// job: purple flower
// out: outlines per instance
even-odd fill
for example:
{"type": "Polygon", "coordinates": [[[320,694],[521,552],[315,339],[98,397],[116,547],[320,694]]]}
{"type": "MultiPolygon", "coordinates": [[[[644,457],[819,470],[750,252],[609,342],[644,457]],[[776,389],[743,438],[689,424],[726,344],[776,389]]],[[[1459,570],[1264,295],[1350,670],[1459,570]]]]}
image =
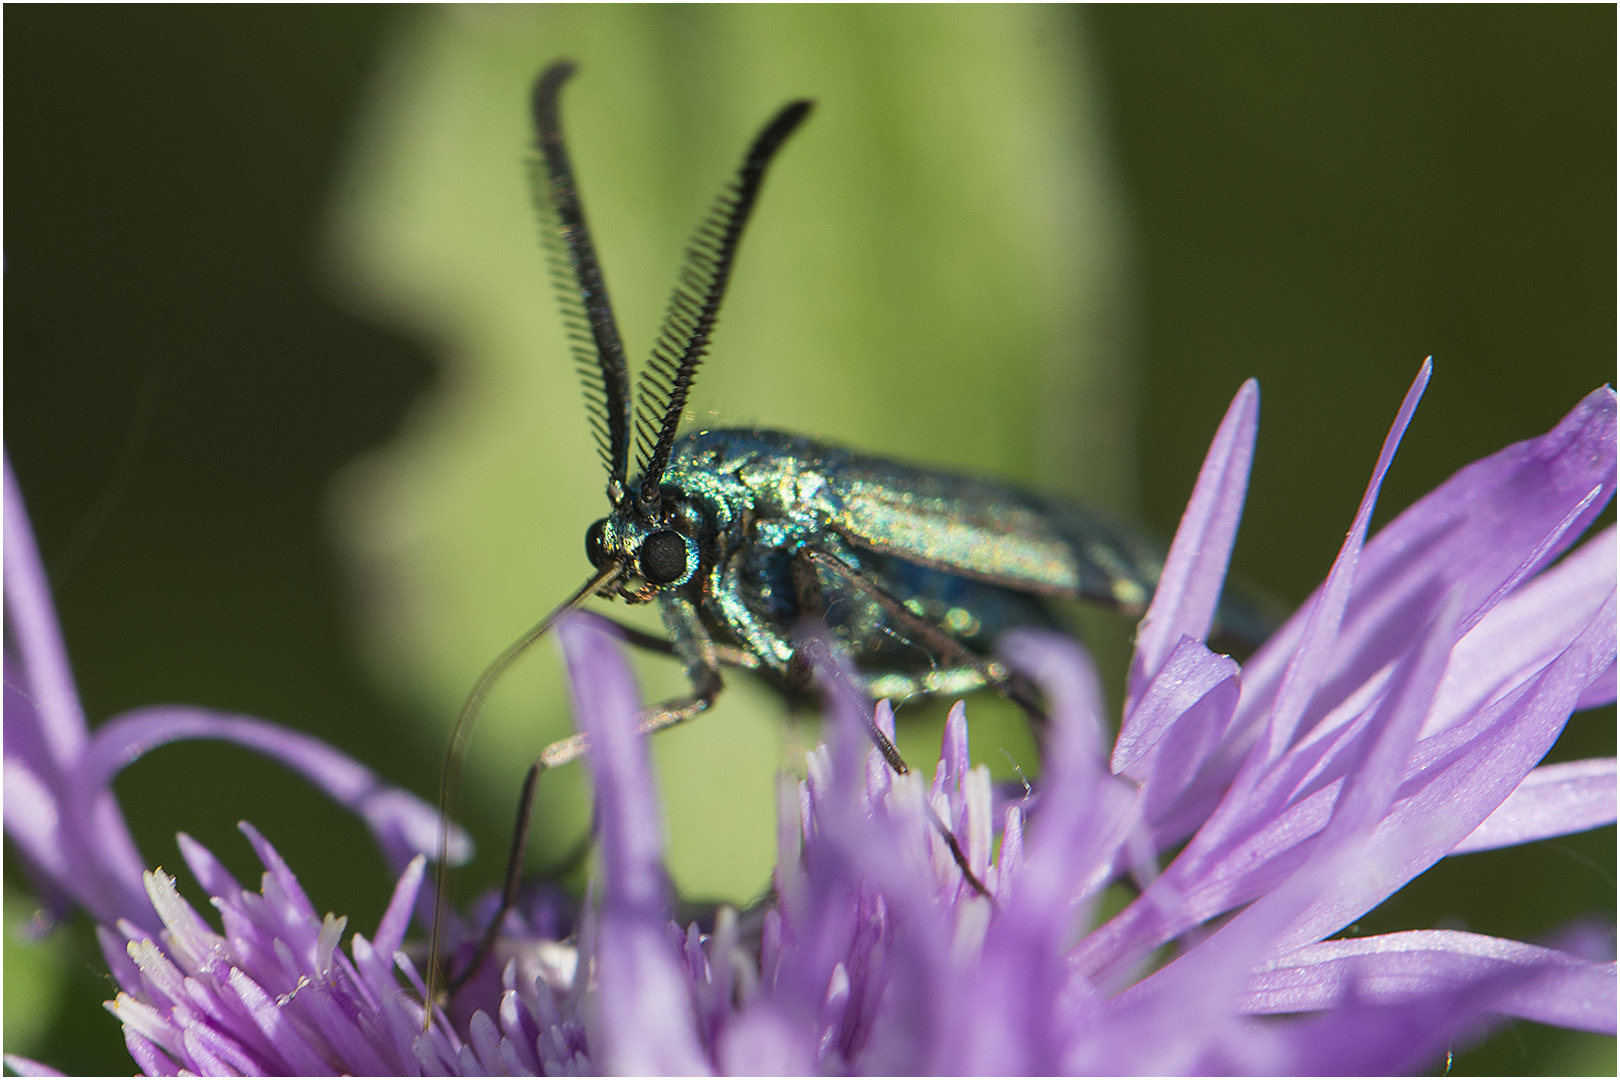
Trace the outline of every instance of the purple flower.
{"type": "MultiPolygon", "coordinates": [[[[965,709],[952,709],[934,780],[892,774],[867,739],[868,722],[893,730],[888,705],[870,706],[846,662],[812,632],[802,640],[829,704],[828,742],[808,755],[807,779],[779,783],[776,897],[757,921],[722,908],[710,934],[672,923],[658,798],[645,744],[634,730],[641,703],[620,649],[598,619],[578,614],[559,626],[581,727],[592,739],[602,876],[576,927],[545,902],[508,917],[494,976],[472,984],[424,1031],[420,979],[401,945],[423,879],[420,856],[407,866],[377,933],[340,948],[344,921],[318,915],[269,844],[246,828],[267,869],[261,893],[243,891],[200,846],[182,838],[184,857],[223,915],[223,934],[201,921],[160,873],[146,875],[140,904],[128,899],[129,879],[79,848],[44,878],[119,927],[101,937],[123,992],[113,1006],[145,1071],[541,1072],[1384,1072],[1417,1069],[1501,1015],[1613,1034],[1617,996],[1612,937],[1570,934],[1558,949],[1445,930],[1328,940],[1441,857],[1596,827],[1616,820],[1614,760],[1536,767],[1573,710],[1615,699],[1615,532],[1611,527],[1559,560],[1611,498],[1615,487],[1615,395],[1596,390],[1551,432],[1467,467],[1366,542],[1374,497],[1429,374],[1426,365],[1392,429],[1348,538],[1322,587],[1245,667],[1205,647],[1240,514],[1256,428],[1258,390],[1241,389],[1212,445],[1137,642],[1120,736],[1109,752],[1092,663],[1073,640],[1030,632],[1008,635],[1002,658],[1042,686],[1053,719],[1041,779],[1026,798],[999,800],[985,767],[969,763],[965,709]],[[1099,926],[1092,916],[1104,886],[1133,879],[1139,897],[1099,926]],[[969,887],[933,823],[946,821],[988,897],[969,887]],[[159,918],[163,934],[129,917],[128,910],[159,918]]],[[[40,703],[70,680],[32,662],[22,682],[40,703]]],[[[12,829],[12,654],[8,638],[7,827],[12,829]]],[[[8,619],[12,610],[13,521],[7,513],[8,619]]],[[[58,825],[48,836],[69,849],[87,836],[58,825]]],[[[54,791],[63,806],[82,781],[72,772],[54,791]]]]}
{"type": "Polygon", "coordinates": [[[781,789],[776,905],[765,914],[757,957],[725,917],[706,940],[692,928],[681,942],[659,900],[661,839],[644,748],[628,736],[637,713],[622,660],[582,618],[563,628],[583,724],[593,739],[605,872],[595,1006],[586,1014],[593,1063],[638,1072],[1384,1072],[1417,1069],[1502,1015],[1613,1034],[1617,987],[1611,945],[1603,958],[1447,930],[1325,941],[1446,854],[1527,841],[1615,821],[1614,760],[1535,768],[1573,710],[1615,698],[1615,541],[1611,528],[1552,566],[1608,502],[1615,487],[1615,397],[1607,388],[1590,395],[1554,431],[1466,468],[1365,544],[1374,497],[1429,375],[1426,364],[1393,427],[1349,536],[1324,585],[1245,669],[1204,647],[1242,505],[1256,424],[1257,388],[1243,387],[1215,439],[1139,637],[1121,736],[1105,757],[1100,697],[1089,661],[1073,641],[1029,632],[1008,637],[1003,658],[1043,686],[1054,722],[1039,791],[998,811],[986,769],[969,767],[964,710],[953,710],[934,783],[891,774],[865,737],[870,707],[825,641],[806,639],[833,716],[829,744],[810,755],[808,779],[781,789]],[[1125,873],[1138,880],[1139,899],[1087,933],[1101,888],[1125,873]],[[949,825],[993,900],[970,890],[930,823],[929,805],[949,825]],[[1158,856],[1186,844],[1160,873],[1158,856]]]}
{"type": "MultiPolygon", "coordinates": [[[[163,1007],[150,997],[158,984],[141,978],[173,964],[214,963],[219,954],[206,941],[200,920],[180,918],[181,903],[163,873],[148,874],[109,786],[118,772],[151,749],[181,739],[216,739],[247,746],[289,765],[365,820],[396,871],[420,877],[420,853],[437,851],[439,816],[433,808],[408,792],[387,785],[367,768],[316,738],[258,719],[178,706],[143,708],[112,718],[91,734],[85,722],[24,504],[7,458],[4,467],[5,698],[4,705],[4,823],[42,900],[59,916],[78,903],[97,920],[109,964],[133,998],[118,1000],[130,1047],[144,1068],[159,1064],[137,1019],[163,1007]],[[170,953],[151,942],[162,937],[170,953]]],[[[293,929],[302,912],[290,913],[303,898],[289,872],[267,861],[266,895],[255,902],[293,929]]],[[[207,853],[183,836],[181,846],[199,879],[210,889],[233,884],[207,853]]],[[[210,1071],[210,1064],[237,1060],[228,1053],[210,1059],[208,1033],[185,1026],[201,1057],[176,1057],[194,1071],[210,1071]]],[[[460,861],[470,853],[470,842],[458,829],[452,837],[452,856],[460,861]]],[[[302,927],[283,941],[303,949],[302,927]]],[[[250,831],[262,856],[273,851],[250,831]]],[[[6,1059],[16,1068],[36,1068],[22,1059],[6,1059]]],[[[195,1002],[176,1006],[180,1014],[200,1007],[195,1002]]],[[[227,888],[221,895],[229,905],[238,891],[227,888]]],[[[393,916],[402,933],[405,913],[393,916]]],[[[252,1057],[259,1047],[241,1049],[252,1057]]]]}

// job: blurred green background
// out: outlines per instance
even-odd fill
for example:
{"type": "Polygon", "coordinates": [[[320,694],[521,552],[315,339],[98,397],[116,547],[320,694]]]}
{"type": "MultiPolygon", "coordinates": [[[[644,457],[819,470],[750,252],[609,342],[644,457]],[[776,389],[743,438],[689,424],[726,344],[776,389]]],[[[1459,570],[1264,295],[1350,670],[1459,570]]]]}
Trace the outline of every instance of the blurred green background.
{"type": "MultiPolygon", "coordinates": [[[[1425,354],[1437,374],[1383,492],[1381,521],[1471,459],[1542,431],[1615,370],[1615,14],[1613,9],[613,9],[517,10],[8,8],[6,15],[6,443],[31,510],[90,721],[167,700],[249,712],[322,735],[400,784],[432,794],[445,723],[482,664],[583,578],[582,529],[601,509],[600,484],[526,204],[524,92],[539,64],[565,52],[583,63],[563,111],[630,352],[644,352],[688,235],[756,127],[788,96],[816,96],[819,109],[771,176],[691,408],[698,423],[775,424],[918,460],[982,469],[1112,505],[1170,535],[1218,417],[1242,378],[1261,379],[1262,426],[1237,570],[1287,601],[1300,600],[1331,562],[1398,400],[1425,354]]],[[[217,744],[165,747],[125,772],[117,790],[147,859],[175,868],[174,832],[185,829],[250,880],[258,869],[233,823],[251,819],[286,855],[317,904],[374,925],[390,883],[362,828],[285,770],[217,744]]],[[[690,895],[747,897],[769,869],[771,769],[785,757],[779,705],[738,678],[720,715],[660,739],[656,751],[670,803],[671,872],[690,895]]],[[[1444,924],[1531,940],[1582,914],[1614,921],[1614,828],[1443,863],[1361,923],[1361,933],[1444,924]]],[[[128,1071],[117,1024],[98,1005],[113,993],[84,920],[36,946],[15,935],[31,906],[7,847],[5,1047],[80,1073],[128,1071]]],[[[552,652],[543,647],[497,699],[476,743],[467,816],[484,849],[461,894],[493,881],[522,764],[565,727],[552,652]]],[[[1453,1072],[1613,1072],[1615,1042],[1517,1024],[1453,1063],[1453,1072]]],[[[556,858],[586,825],[578,771],[547,780],[535,862],[556,858]]],[[[1554,753],[1561,758],[1614,754],[1614,710],[1579,715],[1554,753]]],[[[976,726],[975,753],[999,769],[1016,729],[976,726]]],[[[1119,658],[1120,627],[1087,617],[1103,663],[1119,658]]],[[[656,663],[640,667],[649,696],[678,689],[679,675],[656,663]]],[[[920,760],[931,732],[923,718],[905,745],[920,760]]]]}

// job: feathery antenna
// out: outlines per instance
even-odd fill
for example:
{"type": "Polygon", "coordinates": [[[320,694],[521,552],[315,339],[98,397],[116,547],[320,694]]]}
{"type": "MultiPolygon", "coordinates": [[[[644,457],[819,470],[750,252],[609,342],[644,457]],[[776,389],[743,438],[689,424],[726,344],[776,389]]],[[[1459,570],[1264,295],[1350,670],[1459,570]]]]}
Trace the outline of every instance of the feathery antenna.
{"type": "Polygon", "coordinates": [[[649,362],[638,383],[635,421],[641,479],[640,509],[644,518],[653,522],[661,517],[659,484],[667,465],[680,419],[697,367],[704,355],[727,286],[736,251],[772,159],[813,107],[809,100],[797,100],[784,107],[757,136],[732,184],[722,193],[687,249],[686,259],[649,362]]]}
{"type": "Polygon", "coordinates": [[[558,115],[558,100],[563,85],[575,72],[575,64],[565,60],[548,65],[537,81],[532,96],[532,113],[544,175],[535,171],[536,202],[545,223],[543,237],[570,344],[582,380],[592,429],[609,476],[610,497],[616,501],[625,484],[628,464],[630,404],[627,360],[577,190],[558,115]]]}

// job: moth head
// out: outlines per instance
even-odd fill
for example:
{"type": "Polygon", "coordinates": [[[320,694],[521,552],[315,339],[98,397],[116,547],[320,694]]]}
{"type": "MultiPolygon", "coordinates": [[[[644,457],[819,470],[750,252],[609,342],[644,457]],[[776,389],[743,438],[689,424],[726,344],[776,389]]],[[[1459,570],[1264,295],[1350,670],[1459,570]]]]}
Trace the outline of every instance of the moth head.
{"type": "Polygon", "coordinates": [[[531,100],[539,158],[533,178],[552,274],[584,387],[588,415],[608,478],[607,489],[613,512],[586,530],[586,553],[602,577],[600,587],[633,602],[649,601],[658,590],[683,586],[698,570],[698,547],[679,510],[665,499],[662,483],[695,373],[708,348],[742,235],[771,161],[813,107],[806,99],[785,105],[756,136],[732,182],[721,193],[688,248],[685,263],[647,365],[632,396],[627,359],[564,142],[559,110],[560,90],[576,70],[570,61],[550,65],[536,82],[531,100]],[[629,481],[632,440],[635,445],[639,480],[629,481]]]}
{"type": "Polygon", "coordinates": [[[699,564],[699,550],[694,538],[670,522],[645,523],[634,512],[620,512],[596,521],[586,530],[585,543],[587,557],[599,572],[617,564],[624,572],[617,590],[621,598],[633,603],[648,602],[661,590],[683,586],[693,578],[699,564]]]}

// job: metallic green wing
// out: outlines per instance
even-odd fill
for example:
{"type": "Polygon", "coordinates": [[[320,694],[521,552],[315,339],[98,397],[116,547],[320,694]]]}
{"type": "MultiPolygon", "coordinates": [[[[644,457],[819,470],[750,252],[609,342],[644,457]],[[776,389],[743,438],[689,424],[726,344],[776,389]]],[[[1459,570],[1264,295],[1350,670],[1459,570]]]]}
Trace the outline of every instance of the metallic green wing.
{"type": "Polygon", "coordinates": [[[1163,551],[1148,540],[1090,510],[1049,502],[1009,485],[990,480],[919,469],[885,460],[839,451],[836,466],[825,471],[835,507],[830,524],[852,544],[947,572],[1035,594],[1101,602],[1134,614],[1143,611],[1163,566],[1163,551]]]}

